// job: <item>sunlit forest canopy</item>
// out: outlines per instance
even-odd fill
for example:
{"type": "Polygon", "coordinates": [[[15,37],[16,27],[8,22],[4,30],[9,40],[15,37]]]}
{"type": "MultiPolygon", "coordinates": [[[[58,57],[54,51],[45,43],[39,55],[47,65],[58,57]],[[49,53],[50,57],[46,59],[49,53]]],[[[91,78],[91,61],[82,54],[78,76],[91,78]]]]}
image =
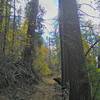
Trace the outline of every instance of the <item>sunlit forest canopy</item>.
{"type": "Polygon", "coordinates": [[[0,100],[100,100],[100,0],[0,0],[0,100]]]}

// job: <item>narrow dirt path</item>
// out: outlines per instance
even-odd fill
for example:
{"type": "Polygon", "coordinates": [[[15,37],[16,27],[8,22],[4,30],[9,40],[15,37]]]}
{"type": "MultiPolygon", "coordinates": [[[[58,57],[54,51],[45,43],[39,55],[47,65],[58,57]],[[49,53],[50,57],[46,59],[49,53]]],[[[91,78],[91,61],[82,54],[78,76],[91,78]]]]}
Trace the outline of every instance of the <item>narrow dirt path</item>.
{"type": "Polygon", "coordinates": [[[37,86],[37,92],[32,95],[31,100],[61,100],[61,90],[60,86],[57,85],[54,80],[50,79],[51,78],[47,78],[43,81],[45,82],[40,84],[37,86]]]}

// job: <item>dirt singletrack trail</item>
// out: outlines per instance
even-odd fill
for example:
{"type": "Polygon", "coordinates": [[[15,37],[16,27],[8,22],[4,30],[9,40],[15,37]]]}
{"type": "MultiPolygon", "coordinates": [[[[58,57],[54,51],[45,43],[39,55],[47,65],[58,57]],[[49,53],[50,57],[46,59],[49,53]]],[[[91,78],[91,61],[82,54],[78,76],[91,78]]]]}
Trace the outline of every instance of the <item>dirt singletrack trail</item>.
{"type": "Polygon", "coordinates": [[[32,95],[30,100],[62,100],[61,93],[61,87],[58,85],[57,84],[54,80],[50,78],[46,78],[45,80],[44,78],[44,83],[40,83],[37,87],[37,92],[32,95]]]}

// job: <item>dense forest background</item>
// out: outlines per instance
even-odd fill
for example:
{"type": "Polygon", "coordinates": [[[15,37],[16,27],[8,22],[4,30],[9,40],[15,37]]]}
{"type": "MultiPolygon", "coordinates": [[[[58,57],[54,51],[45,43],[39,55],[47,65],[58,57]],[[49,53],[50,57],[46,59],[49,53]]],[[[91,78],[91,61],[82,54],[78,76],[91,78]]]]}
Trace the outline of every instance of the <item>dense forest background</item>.
{"type": "Polygon", "coordinates": [[[46,9],[38,0],[23,0],[25,1],[17,0],[0,0],[0,100],[69,100],[75,100],[72,98],[76,98],[76,100],[100,100],[100,28],[100,0],[93,0],[89,3],[83,3],[78,1],[72,0],[59,0],[58,15],[51,19],[45,19],[45,16],[48,11],[46,9]],[[98,16],[93,13],[93,16],[82,10],[88,7],[94,11],[91,12],[98,12],[98,16]],[[46,26],[46,22],[50,21],[50,25],[52,28],[46,26]],[[77,75],[83,75],[80,77],[77,75]]]}

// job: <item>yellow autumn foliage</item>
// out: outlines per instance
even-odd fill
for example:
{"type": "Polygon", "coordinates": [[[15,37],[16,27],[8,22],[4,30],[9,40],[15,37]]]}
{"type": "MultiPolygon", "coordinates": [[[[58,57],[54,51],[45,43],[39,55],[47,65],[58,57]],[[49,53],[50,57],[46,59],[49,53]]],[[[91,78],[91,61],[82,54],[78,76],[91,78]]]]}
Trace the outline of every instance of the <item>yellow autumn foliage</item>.
{"type": "Polygon", "coordinates": [[[38,50],[38,53],[37,57],[35,61],[36,69],[38,69],[41,74],[45,76],[52,74],[51,73],[51,71],[48,64],[48,59],[47,61],[48,57],[48,48],[46,48],[46,47],[42,45],[38,50]]]}

